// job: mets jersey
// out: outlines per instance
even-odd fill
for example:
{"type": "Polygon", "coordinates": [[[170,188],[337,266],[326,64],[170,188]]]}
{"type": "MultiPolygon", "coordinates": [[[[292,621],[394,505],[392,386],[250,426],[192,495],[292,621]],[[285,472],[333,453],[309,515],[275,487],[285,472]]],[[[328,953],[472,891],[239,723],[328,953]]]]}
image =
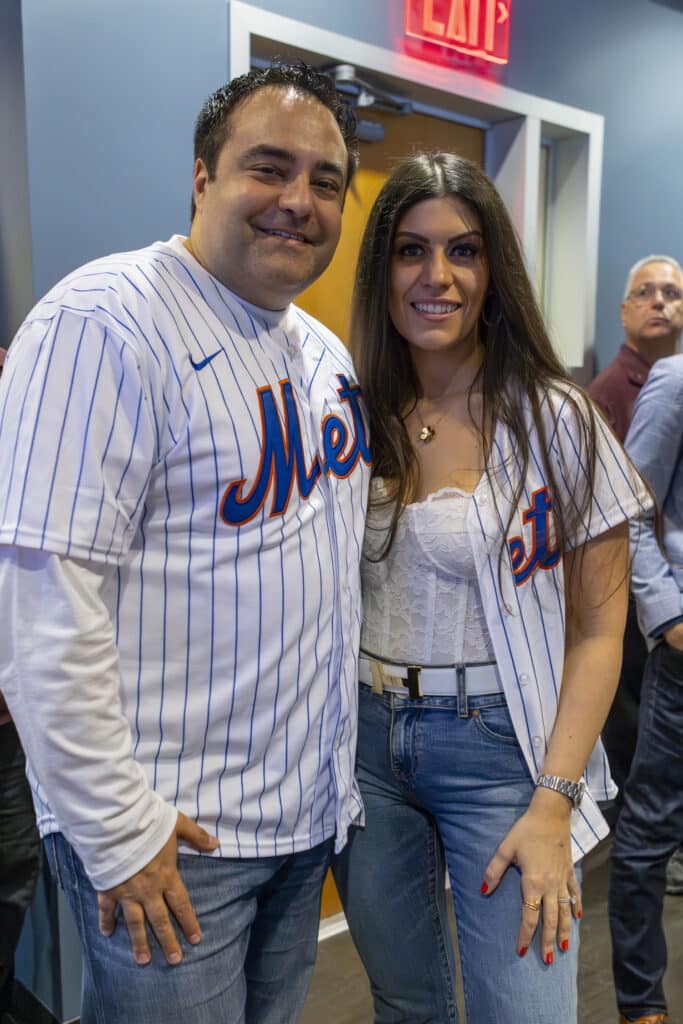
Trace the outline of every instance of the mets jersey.
{"type": "MultiPolygon", "coordinates": [[[[526,413],[530,456],[519,505],[507,530],[502,569],[499,574],[500,541],[510,511],[512,494],[519,481],[517,454],[509,431],[499,423],[492,450],[490,480],[484,475],[473,496],[469,514],[469,530],[475,557],[477,578],[491,640],[516,734],[532,778],[541,773],[555,718],[564,668],[566,610],[563,553],[554,542],[553,509],[556,502],[568,509],[585,488],[588,477],[588,453],[580,446],[577,414],[567,400],[567,385],[557,385],[540,399],[545,439],[540,437],[528,408],[526,413]],[[555,471],[557,493],[552,495],[540,452],[545,444],[555,471]]],[[[566,549],[575,549],[623,522],[640,520],[651,503],[647,492],[610,429],[596,416],[595,476],[591,503],[572,535],[565,539],[566,549]]],[[[600,739],[585,769],[586,792],[579,808],[571,813],[573,860],[582,858],[609,830],[597,804],[617,794],[600,739]]],[[[580,404],[584,401],[578,391],[572,392],[580,404]]]]}
{"type": "MultiPolygon", "coordinates": [[[[34,308],[16,337],[1,385],[0,415],[0,544],[46,552],[99,569],[118,654],[121,710],[130,730],[132,756],[151,790],[219,837],[222,857],[274,856],[308,848],[335,834],[339,848],[362,808],[353,777],[356,739],[357,652],[360,624],[359,566],[370,460],[364,415],[350,357],[338,339],[294,305],[281,312],[258,310],[233,295],[197,263],[176,237],[142,250],[97,260],[64,279],[34,308]]],[[[71,823],[68,834],[100,888],[116,884],[132,851],[98,847],[96,822],[71,823]]],[[[51,806],[51,754],[30,765],[41,833],[61,828],[51,806]]],[[[22,689],[6,662],[0,680],[21,715],[22,689]]],[[[38,752],[51,742],[30,729],[38,752]]]]}

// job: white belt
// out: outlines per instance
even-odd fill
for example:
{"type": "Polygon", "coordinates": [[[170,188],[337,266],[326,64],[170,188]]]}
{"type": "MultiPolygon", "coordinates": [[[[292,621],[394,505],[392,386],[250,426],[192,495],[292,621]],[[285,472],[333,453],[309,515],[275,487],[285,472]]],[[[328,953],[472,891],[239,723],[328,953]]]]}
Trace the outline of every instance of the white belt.
{"type": "Polygon", "coordinates": [[[479,696],[503,691],[496,663],[462,663],[450,666],[436,667],[389,663],[361,654],[359,660],[359,681],[371,686],[375,692],[389,691],[416,699],[425,696],[479,696]]]}

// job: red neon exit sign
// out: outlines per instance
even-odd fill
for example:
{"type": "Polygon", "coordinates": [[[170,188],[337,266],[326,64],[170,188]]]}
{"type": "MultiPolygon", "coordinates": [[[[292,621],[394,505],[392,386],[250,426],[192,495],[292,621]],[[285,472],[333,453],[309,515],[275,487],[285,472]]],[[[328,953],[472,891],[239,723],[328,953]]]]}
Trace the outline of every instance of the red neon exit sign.
{"type": "Polygon", "coordinates": [[[508,63],[510,9],[512,0],[406,0],[405,35],[495,63],[508,63]]]}

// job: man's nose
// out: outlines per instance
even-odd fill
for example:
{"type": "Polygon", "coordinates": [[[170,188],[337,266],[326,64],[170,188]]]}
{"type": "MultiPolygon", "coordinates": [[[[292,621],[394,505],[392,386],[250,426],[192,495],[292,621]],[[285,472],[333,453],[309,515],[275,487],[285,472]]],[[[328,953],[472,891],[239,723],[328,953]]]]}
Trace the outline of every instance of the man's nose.
{"type": "Polygon", "coordinates": [[[311,212],[313,203],[310,183],[304,173],[289,178],[284,184],[280,194],[279,203],[280,208],[288,211],[298,217],[307,216],[311,212]]]}

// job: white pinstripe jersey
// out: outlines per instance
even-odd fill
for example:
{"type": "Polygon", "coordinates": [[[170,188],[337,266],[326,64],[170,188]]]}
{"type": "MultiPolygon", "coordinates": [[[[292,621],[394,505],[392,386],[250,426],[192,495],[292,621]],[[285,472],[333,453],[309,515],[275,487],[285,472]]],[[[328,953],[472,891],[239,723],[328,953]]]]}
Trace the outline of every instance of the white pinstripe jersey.
{"type": "MultiPolygon", "coordinates": [[[[235,297],[195,262],[177,237],[142,250],[97,260],[64,279],[36,306],[18,333],[5,371],[0,408],[0,541],[116,567],[110,610],[119,651],[123,704],[133,737],[134,755],[155,791],[218,836],[225,856],[265,856],[305,849],[336,833],[338,847],[362,808],[353,778],[356,736],[356,654],[360,624],[359,565],[369,469],[367,441],[351,359],[337,337],[293,305],[280,314],[256,310],[235,297]]],[[[57,829],[43,792],[36,793],[42,833],[57,829]]]]}
{"type": "MultiPolygon", "coordinates": [[[[530,460],[521,500],[508,531],[503,570],[499,577],[500,540],[510,510],[511,496],[520,476],[510,432],[500,424],[496,430],[491,464],[493,487],[484,476],[475,493],[467,521],[474,549],[478,581],[489,630],[515,730],[533,779],[541,770],[554,723],[565,657],[565,594],[562,553],[552,546],[552,505],[556,500],[569,509],[587,480],[587,453],[580,449],[576,417],[566,398],[567,389],[559,386],[542,399],[542,414],[559,493],[552,496],[543,466],[541,442],[529,411],[527,415],[530,460]]],[[[594,499],[576,534],[568,539],[566,548],[575,548],[624,521],[640,517],[651,502],[638,477],[627,463],[622,447],[598,416],[594,499]]],[[[572,840],[574,861],[589,851],[609,831],[596,802],[615,796],[616,791],[600,740],[590,757],[584,776],[588,788],[579,810],[572,812],[572,840]]]]}

